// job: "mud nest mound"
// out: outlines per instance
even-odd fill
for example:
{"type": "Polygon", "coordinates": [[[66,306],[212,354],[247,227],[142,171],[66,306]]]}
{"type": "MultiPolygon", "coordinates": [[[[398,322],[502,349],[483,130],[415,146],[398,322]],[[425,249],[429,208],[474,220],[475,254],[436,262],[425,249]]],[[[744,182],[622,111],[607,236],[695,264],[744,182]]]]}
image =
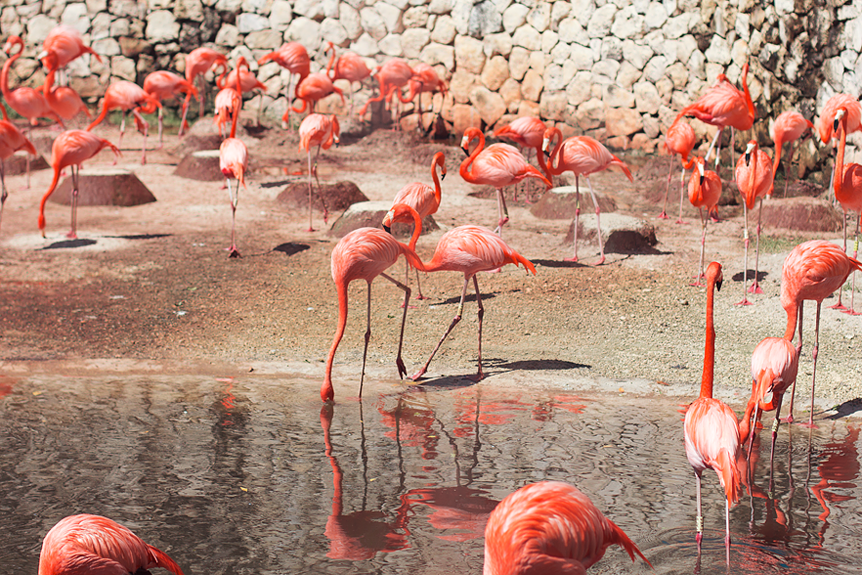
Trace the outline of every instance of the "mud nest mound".
{"type": "MultiPolygon", "coordinates": [[[[109,167],[96,167],[79,171],[79,185],[78,204],[84,206],[106,205],[121,206],[134,206],[157,201],[155,197],[151,192],[138,178],[135,174],[125,169],[109,167]]],[[[72,179],[70,175],[62,181],[49,198],[52,202],[67,205],[71,205],[72,179]]]]}
{"type": "MultiPolygon", "coordinates": [[[[333,183],[321,183],[320,188],[313,184],[312,208],[321,211],[325,208],[330,211],[341,211],[356,203],[369,201],[354,182],[346,181],[341,181],[333,183]]],[[[277,201],[296,209],[308,209],[308,182],[305,180],[289,183],[277,197],[277,201]]]]}

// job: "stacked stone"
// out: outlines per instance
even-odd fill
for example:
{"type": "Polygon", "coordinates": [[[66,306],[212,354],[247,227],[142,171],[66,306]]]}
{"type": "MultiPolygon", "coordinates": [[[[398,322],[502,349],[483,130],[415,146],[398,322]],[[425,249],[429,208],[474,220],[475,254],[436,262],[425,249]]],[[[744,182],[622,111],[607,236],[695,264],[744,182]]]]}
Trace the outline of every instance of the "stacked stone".
{"type": "MultiPolygon", "coordinates": [[[[312,71],[325,67],[327,41],[365,57],[371,67],[393,57],[430,64],[449,82],[451,97],[425,95],[424,107],[433,103],[456,134],[472,124],[489,129],[523,115],[534,115],[559,126],[565,135],[585,132],[617,148],[654,150],[679,109],[696,99],[720,72],[737,83],[743,63],[750,62],[749,87],[761,118],[794,107],[808,117],[836,90],[858,94],[862,76],[862,15],[856,5],[837,0],[779,0],[764,6],[751,0],[729,2],[722,0],[170,0],[89,0],[73,4],[54,0],[8,0],[0,15],[0,35],[21,34],[28,46],[13,73],[12,83],[40,84],[45,77],[34,57],[51,27],[64,22],[78,29],[92,48],[105,57],[103,65],[88,57],[74,61],[71,85],[94,102],[111,80],[122,79],[141,82],[146,74],[159,68],[183,72],[183,54],[206,44],[231,55],[244,55],[250,63],[287,41],[300,41],[313,57],[312,71]]],[[[269,115],[276,118],[284,111],[287,73],[271,62],[256,72],[269,89],[263,101],[269,115]]],[[[762,143],[768,142],[768,123],[759,121],[755,128],[762,143]]],[[[357,101],[371,97],[375,86],[368,81],[357,101]]],[[[706,126],[693,122],[700,136],[706,135],[706,126]]]]}

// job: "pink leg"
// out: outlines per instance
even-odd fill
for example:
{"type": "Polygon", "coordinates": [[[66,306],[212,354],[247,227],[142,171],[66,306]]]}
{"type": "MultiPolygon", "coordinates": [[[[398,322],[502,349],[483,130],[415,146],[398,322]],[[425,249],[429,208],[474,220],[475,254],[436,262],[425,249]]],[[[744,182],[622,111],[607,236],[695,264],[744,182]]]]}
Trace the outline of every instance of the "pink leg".
{"type": "MultiPolygon", "coordinates": [[[[851,299],[850,308],[845,312],[851,315],[860,315],[862,312],[856,311],[854,306],[855,292],[855,269],[851,273],[853,278],[851,285],[851,299]]],[[[862,215],[861,211],[857,217],[857,224],[855,232],[854,251],[853,258],[857,259],[858,254],[860,219],[862,215]]]]}
{"type": "Polygon", "coordinates": [[[181,123],[178,134],[178,137],[182,137],[187,126],[187,114],[191,97],[191,92],[188,92],[184,100],[182,109],[183,111],[181,123]]]}
{"type": "MultiPolygon", "coordinates": [[[[843,213],[843,249],[846,254],[847,248],[847,214],[846,209],[843,213]]],[[[839,288],[838,291],[838,299],[837,303],[829,307],[829,309],[836,309],[840,311],[843,311],[847,309],[842,303],[842,295],[843,289],[839,288]]]]}
{"type": "Polygon", "coordinates": [[[315,231],[312,224],[312,168],[310,146],[308,152],[308,187],[309,193],[308,197],[309,207],[309,227],[306,231],[311,232],[315,231]]]}
{"type": "Polygon", "coordinates": [[[660,219],[670,219],[666,212],[667,200],[668,200],[670,183],[672,178],[674,160],[674,156],[672,153],[670,156],[670,162],[668,175],[667,180],[666,193],[663,204],[663,208],[661,212],[658,217],[660,219]]]}
{"type": "Polygon", "coordinates": [[[821,302],[817,301],[817,313],[815,323],[815,342],[813,350],[812,382],[810,413],[808,425],[810,427],[815,427],[813,420],[815,389],[816,369],[819,346],[819,327],[821,302]]]}
{"type": "Polygon", "coordinates": [[[233,193],[230,184],[230,180],[228,177],[226,180],[232,212],[231,244],[227,251],[229,251],[229,258],[240,258],[241,256],[236,245],[235,236],[235,216],[238,203],[239,181],[237,181],[236,190],[236,194],[233,193]]]}
{"type": "Polygon", "coordinates": [[[484,312],[484,308],[481,299],[480,291],[478,285],[477,277],[474,274],[473,278],[478,308],[478,371],[476,375],[468,378],[475,382],[481,381],[484,377],[484,374],[482,368],[482,332],[484,312]]]}
{"type": "Polygon", "coordinates": [[[565,258],[564,261],[578,262],[578,258],[577,254],[578,244],[577,240],[578,238],[579,218],[580,210],[579,181],[579,175],[575,173],[576,181],[576,207],[573,228],[573,258],[565,258]]]}
{"type": "Polygon", "coordinates": [[[0,222],[2,222],[3,207],[8,196],[8,192],[5,183],[5,164],[4,160],[0,157],[0,222]]]}
{"type": "Polygon", "coordinates": [[[76,229],[77,225],[77,221],[76,215],[79,190],[79,180],[78,176],[80,167],[75,165],[70,166],[73,185],[71,195],[71,229],[67,236],[70,239],[77,239],[76,229]]]}
{"type": "Polygon", "coordinates": [[[744,264],[743,283],[742,281],[743,289],[743,300],[735,305],[752,305],[747,299],[747,272],[748,252],[749,242],[747,212],[747,206],[743,200],[744,210],[744,241],[745,249],[744,264]]]}
{"type": "Polygon", "coordinates": [[[696,529],[696,540],[699,549],[703,536],[703,520],[702,511],[701,488],[701,475],[695,470],[696,482],[697,504],[696,529]]]}
{"type": "Polygon", "coordinates": [[[142,159],[141,163],[142,165],[146,164],[146,142],[148,134],[148,128],[149,124],[139,113],[136,107],[132,112],[137,119],[143,124],[144,128],[144,136],[142,148],[142,159]]]}
{"type": "Polygon", "coordinates": [[[509,220],[507,209],[503,192],[501,188],[497,188],[498,214],[498,225],[494,232],[501,236],[502,236],[502,228],[509,220]]]}
{"type": "MultiPolygon", "coordinates": [[[[409,286],[410,264],[405,257],[405,280],[404,284],[409,286]]],[[[404,302],[400,307],[404,307],[408,303],[404,302]]],[[[417,283],[418,281],[418,269],[417,271],[417,283]]],[[[425,298],[419,297],[416,299],[423,299],[425,298]]],[[[416,306],[410,306],[415,309],[416,306]]]]}
{"type": "Polygon", "coordinates": [[[680,198],[679,215],[678,220],[674,223],[679,224],[685,224],[682,218],[683,205],[685,194],[685,169],[684,166],[681,172],[680,189],[680,198]]]}
{"type": "Polygon", "coordinates": [[[466,294],[467,286],[469,282],[469,278],[467,278],[464,283],[460,302],[455,316],[444,334],[433,351],[431,355],[423,367],[409,379],[415,381],[422,377],[426,372],[434,356],[439,349],[443,342],[458,322],[460,322],[462,315],[464,302],[466,294]]]}
{"type": "MultiPolygon", "coordinates": [[[[797,357],[799,357],[803,346],[802,341],[803,309],[804,310],[803,302],[800,302],[798,306],[798,324],[799,340],[796,346],[797,357]]],[[[791,391],[791,399],[788,416],[784,420],[785,423],[794,423],[793,414],[793,408],[795,397],[796,380],[794,380],[791,391]]]]}
{"type": "Polygon", "coordinates": [[[754,280],[752,285],[748,289],[749,293],[762,294],[763,291],[759,285],[758,279],[759,265],[759,240],[761,232],[761,226],[762,206],[763,200],[761,197],[758,212],[758,221],[756,231],[756,245],[755,268],[754,280]]]}
{"type": "Polygon", "coordinates": [[[159,149],[163,148],[163,108],[159,108],[158,117],[158,129],[159,149]]]}
{"type": "MultiPolygon", "coordinates": [[[[403,307],[403,311],[398,348],[396,360],[396,364],[399,374],[399,378],[403,378],[407,373],[402,357],[403,340],[406,321],[407,310],[409,307],[409,300],[411,293],[410,288],[384,273],[380,273],[382,277],[392,282],[406,293],[403,307]]],[[[369,300],[369,312],[370,310],[370,298],[369,300]]],[[[370,283],[369,285],[369,296],[370,294],[370,283]]],[[[370,332],[370,322],[369,324],[369,334],[370,332]]],[[[361,390],[360,395],[361,398],[361,390]]]]}
{"type": "Polygon", "coordinates": [[[601,265],[605,260],[603,245],[603,239],[600,224],[600,210],[597,198],[592,188],[589,176],[586,176],[591,196],[595,206],[595,210],[597,221],[597,233],[600,250],[600,259],[596,265],[601,265]]]}
{"type": "Polygon", "coordinates": [[[705,242],[708,219],[703,213],[703,209],[699,208],[702,225],[702,232],[701,251],[699,267],[699,272],[695,279],[694,283],[690,284],[691,286],[698,287],[703,287],[704,285],[701,280],[705,277],[704,272],[705,242]]]}

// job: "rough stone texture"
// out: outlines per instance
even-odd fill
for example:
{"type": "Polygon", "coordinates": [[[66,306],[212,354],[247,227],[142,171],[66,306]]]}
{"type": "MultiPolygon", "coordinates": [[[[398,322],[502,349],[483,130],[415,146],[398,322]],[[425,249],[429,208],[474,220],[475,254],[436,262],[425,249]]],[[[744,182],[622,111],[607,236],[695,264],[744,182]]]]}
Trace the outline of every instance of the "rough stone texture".
{"type": "MultiPolygon", "coordinates": [[[[79,171],[79,184],[78,205],[83,206],[105,205],[118,206],[134,206],[156,201],[155,195],[141,182],[135,174],[127,170],[116,168],[93,167],[79,171]]],[[[51,202],[67,205],[71,205],[72,179],[70,175],[62,181],[49,198],[51,202]]]]}
{"type": "Polygon", "coordinates": [[[502,97],[498,93],[494,92],[483,86],[479,86],[470,91],[470,102],[475,106],[485,124],[492,125],[506,112],[506,104],[502,97]]]}
{"type": "MultiPolygon", "coordinates": [[[[530,209],[531,214],[542,219],[572,219],[577,205],[576,198],[576,186],[560,186],[548,190],[530,209]]],[[[603,213],[615,211],[617,207],[613,199],[601,193],[594,186],[600,209],[603,213]]],[[[580,190],[582,215],[587,205],[592,206],[588,187],[584,186],[580,190]]],[[[568,241],[571,242],[571,236],[568,241]]]]}
{"type": "MultiPolygon", "coordinates": [[[[658,242],[656,236],[654,226],[642,219],[620,214],[601,212],[601,226],[605,253],[650,253],[658,242]]],[[[578,239],[580,245],[596,242],[597,230],[595,214],[586,214],[582,213],[579,222],[579,232],[578,239]]],[[[562,243],[572,245],[574,220],[573,221],[562,243]]]]}
{"type": "Polygon", "coordinates": [[[485,61],[485,57],[483,48],[483,44],[480,40],[467,36],[457,36],[455,39],[455,57],[456,65],[459,69],[463,68],[466,71],[475,74],[481,74],[485,61]]]}
{"type": "Polygon", "coordinates": [[[151,13],[147,18],[146,39],[152,42],[163,42],[177,39],[179,34],[180,26],[177,22],[173,13],[166,10],[160,10],[151,13]]]}
{"type": "Polygon", "coordinates": [[[505,58],[501,56],[494,56],[487,62],[482,71],[481,78],[482,83],[491,91],[497,91],[509,77],[509,65],[505,58]]]}
{"type": "MultiPolygon", "coordinates": [[[[321,182],[320,190],[314,181],[312,200],[314,210],[323,211],[323,204],[321,198],[330,212],[345,210],[357,212],[364,211],[360,209],[352,209],[352,205],[358,208],[364,204],[369,204],[368,199],[353,182],[345,181],[331,183],[321,182]]],[[[276,201],[295,209],[308,209],[308,179],[289,183],[277,196],[276,201]]],[[[360,227],[368,226],[373,227],[379,227],[383,217],[391,206],[391,203],[385,209],[375,223],[367,223],[343,231],[342,235],[360,227]]],[[[332,230],[339,228],[352,218],[349,216],[342,224],[333,223],[332,230]]],[[[343,219],[348,214],[344,213],[339,220],[343,219]]]]}
{"type": "Polygon", "coordinates": [[[833,207],[830,201],[821,198],[803,197],[789,197],[763,202],[763,222],[765,226],[805,232],[839,232],[842,228],[842,213],[833,207]]]}
{"type": "MultiPolygon", "coordinates": [[[[332,225],[328,233],[331,237],[342,237],[350,232],[363,227],[382,228],[381,223],[384,217],[391,207],[391,202],[366,200],[350,204],[332,225]]],[[[396,223],[392,227],[392,234],[400,238],[410,237],[413,232],[413,225],[396,223]]],[[[422,222],[422,235],[439,229],[432,216],[427,216],[422,222]]],[[[307,191],[306,187],[304,206],[308,206],[307,191]]],[[[336,208],[330,207],[329,209],[335,211],[345,208],[336,208]]],[[[352,184],[348,182],[341,182],[340,184],[352,184]]],[[[287,193],[287,189],[278,198],[287,193]]],[[[324,192],[324,198],[328,200],[327,196],[324,192]]]]}

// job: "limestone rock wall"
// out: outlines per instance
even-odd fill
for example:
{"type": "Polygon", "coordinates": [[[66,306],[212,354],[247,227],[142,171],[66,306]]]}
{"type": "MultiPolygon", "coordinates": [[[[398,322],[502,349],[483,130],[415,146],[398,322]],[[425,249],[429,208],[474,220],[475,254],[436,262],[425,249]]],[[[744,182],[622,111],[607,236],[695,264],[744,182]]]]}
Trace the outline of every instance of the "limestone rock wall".
{"type": "MultiPolygon", "coordinates": [[[[723,71],[735,83],[746,60],[750,62],[749,86],[759,115],[755,128],[762,143],[768,142],[768,119],[793,106],[810,119],[828,97],[839,90],[859,95],[862,78],[862,2],[838,0],[778,0],[764,3],[751,0],[379,0],[87,0],[79,3],[50,0],[4,0],[0,21],[0,37],[20,34],[29,47],[12,72],[12,84],[40,85],[45,77],[35,56],[49,30],[60,22],[77,28],[104,62],[85,56],[71,65],[71,85],[94,104],[108,83],[120,78],[141,83],[147,73],[160,68],[183,72],[183,54],[205,44],[235,56],[242,53],[251,62],[287,41],[302,41],[313,58],[312,71],[326,66],[326,40],[364,56],[373,64],[395,57],[432,64],[451,86],[449,97],[435,96],[434,102],[457,133],[472,123],[489,129],[518,115],[533,114],[560,125],[565,134],[586,132],[617,148],[633,147],[653,151],[678,110],[692,101],[723,71]]],[[[288,75],[271,62],[256,71],[269,90],[263,98],[266,114],[277,118],[284,110],[283,86],[288,75]]],[[[373,94],[373,82],[368,82],[356,98],[360,102],[373,94]]],[[[707,129],[693,121],[702,136],[707,129]]]]}

